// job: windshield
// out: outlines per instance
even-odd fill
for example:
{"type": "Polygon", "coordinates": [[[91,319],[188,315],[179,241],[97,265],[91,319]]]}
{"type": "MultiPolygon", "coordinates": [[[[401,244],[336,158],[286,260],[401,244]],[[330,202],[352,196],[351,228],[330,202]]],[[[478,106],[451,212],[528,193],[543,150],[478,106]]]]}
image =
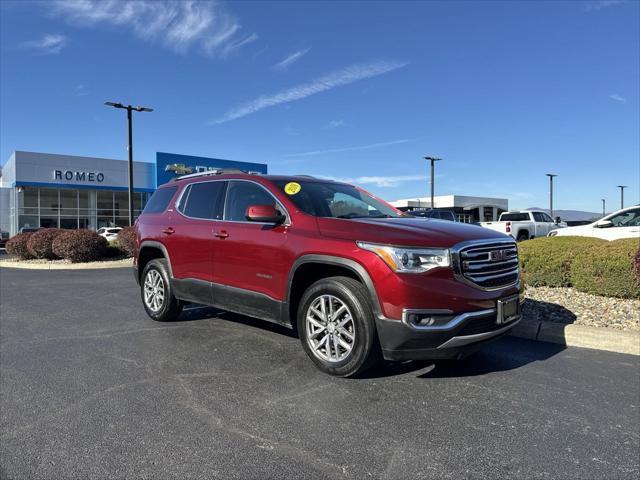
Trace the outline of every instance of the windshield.
{"type": "Polygon", "coordinates": [[[353,186],[331,182],[301,181],[285,181],[274,182],[293,202],[299,209],[308,214],[319,217],[348,218],[392,218],[406,216],[389,205],[375,198],[366,192],[353,186]]]}

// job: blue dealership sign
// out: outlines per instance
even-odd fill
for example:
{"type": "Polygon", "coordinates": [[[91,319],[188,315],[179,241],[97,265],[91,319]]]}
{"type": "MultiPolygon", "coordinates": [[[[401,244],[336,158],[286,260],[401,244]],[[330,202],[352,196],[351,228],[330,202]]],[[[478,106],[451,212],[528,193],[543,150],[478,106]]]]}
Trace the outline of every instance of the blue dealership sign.
{"type": "Polygon", "coordinates": [[[229,160],[169,153],[161,152],[156,152],[156,186],[159,186],[170,181],[177,176],[223,168],[232,168],[241,170],[252,173],[267,174],[267,165],[258,163],[233,161],[229,160]]]}

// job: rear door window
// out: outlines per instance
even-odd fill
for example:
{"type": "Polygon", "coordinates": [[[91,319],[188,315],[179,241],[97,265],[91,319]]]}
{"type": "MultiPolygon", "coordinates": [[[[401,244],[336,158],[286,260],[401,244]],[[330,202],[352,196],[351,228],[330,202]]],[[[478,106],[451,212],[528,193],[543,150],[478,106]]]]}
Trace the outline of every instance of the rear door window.
{"type": "Polygon", "coordinates": [[[200,182],[191,184],[183,194],[177,209],[186,216],[193,218],[213,220],[218,220],[222,219],[222,201],[227,181],[212,181],[208,182],[200,182]]]}
{"type": "Polygon", "coordinates": [[[167,187],[158,189],[151,197],[145,207],[142,213],[148,214],[163,213],[166,209],[177,190],[177,186],[173,187],[167,187]]]}

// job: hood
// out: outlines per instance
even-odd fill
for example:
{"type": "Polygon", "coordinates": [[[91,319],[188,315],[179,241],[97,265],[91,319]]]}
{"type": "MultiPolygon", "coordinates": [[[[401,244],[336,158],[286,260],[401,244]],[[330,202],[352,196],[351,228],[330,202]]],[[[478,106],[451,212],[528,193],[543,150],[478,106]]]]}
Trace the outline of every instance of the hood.
{"type": "Polygon", "coordinates": [[[360,219],[344,219],[317,217],[319,232],[324,236],[348,240],[403,246],[416,246],[449,248],[460,242],[468,240],[490,239],[503,240],[512,238],[504,234],[482,227],[463,223],[432,219],[410,218],[360,219]]]}

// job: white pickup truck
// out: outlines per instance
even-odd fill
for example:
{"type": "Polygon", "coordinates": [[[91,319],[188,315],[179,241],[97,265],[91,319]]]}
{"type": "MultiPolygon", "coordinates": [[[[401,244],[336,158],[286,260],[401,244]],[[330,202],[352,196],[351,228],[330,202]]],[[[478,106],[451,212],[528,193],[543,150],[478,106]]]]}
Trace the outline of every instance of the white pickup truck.
{"type": "Polygon", "coordinates": [[[523,211],[511,211],[502,213],[497,222],[480,222],[479,225],[511,236],[518,241],[547,236],[550,231],[561,228],[561,224],[556,223],[545,211],[531,210],[523,211]]]}

